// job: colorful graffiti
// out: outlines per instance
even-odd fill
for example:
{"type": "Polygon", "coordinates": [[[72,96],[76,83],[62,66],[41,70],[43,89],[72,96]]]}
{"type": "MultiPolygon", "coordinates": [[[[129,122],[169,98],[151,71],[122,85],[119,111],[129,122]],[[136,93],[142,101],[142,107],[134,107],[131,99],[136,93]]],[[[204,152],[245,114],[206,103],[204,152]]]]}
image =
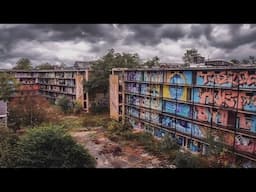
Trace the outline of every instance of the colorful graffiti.
{"type": "Polygon", "coordinates": [[[163,82],[163,72],[162,71],[159,71],[155,72],[151,72],[151,82],[163,82]]]}
{"type": "Polygon", "coordinates": [[[178,115],[185,117],[189,117],[190,118],[192,117],[192,113],[190,105],[178,103],[176,103],[168,101],[164,101],[164,105],[163,108],[164,112],[170,113],[178,115]]]}
{"type": "Polygon", "coordinates": [[[256,133],[256,116],[252,115],[247,115],[242,113],[238,113],[237,115],[237,119],[236,128],[237,128],[249,131],[256,133]]]}
{"type": "Polygon", "coordinates": [[[156,137],[160,137],[160,138],[165,136],[166,135],[166,131],[162,129],[155,128],[154,130],[154,134],[156,137]]]}
{"type": "Polygon", "coordinates": [[[138,93],[139,95],[140,91],[140,84],[136,83],[127,83],[126,86],[126,91],[134,93],[138,93]]]}
{"type": "Polygon", "coordinates": [[[160,120],[160,115],[158,113],[152,112],[151,115],[151,121],[156,124],[160,124],[161,123],[160,120]]]}
{"type": "Polygon", "coordinates": [[[168,98],[180,100],[186,101],[188,100],[187,96],[188,98],[188,88],[186,87],[177,87],[177,88],[173,86],[164,85],[163,88],[163,97],[168,98]]]}
{"type": "Polygon", "coordinates": [[[241,110],[256,112],[256,94],[249,93],[243,92],[239,92],[231,90],[217,90],[213,91],[212,89],[200,88],[194,88],[193,91],[193,98],[194,102],[203,104],[207,104],[210,105],[214,103],[214,105],[219,106],[234,108],[243,109],[241,110]]]}
{"type": "Polygon", "coordinates": [[[162,119],[162,125],[168,128],[173,129],[177,129],[175,130],[183,133],[190,134],[191,134],[196,137],[201,138],[206,138],[207,134],[207,128],[190,123],[182,120],[176,120],[175,122],[175,119],[167,116],[163,116],[162,119]]]}
{"type": "Polygon", "coordinates": [[[140,112],[140,118],[147,121],[150,121],[150,112],[143,109],[141,109],[140,112]]]}
{"type": "Polygon", "coordinates": [[[130,107],[129,107],[127,108],[126,109],[126,114],[139,118],[139,113],[138,109],[130,107]]]}
{"type": "Polygon", "coordinates": [[[202,71],[198,71],[196,75],[196,84],[199,85],[208,85],[212,86],[215,84],[216,86],[233,87],[237,87],[238,85],[242,88],[255,88],[256,86],[256,72],[254,71],[242,71],[238,72],[228,71],[202,71]]]}
{"type": "Polygon", "coordinates": [[[137,120],[133,119],[129,119],[129,122],[134,129],[142,129],[141,123],[137,120]]]}
{"type": "Polygon", "coordinates": [[[144,107],[150,108],[150,102],[151,104],[150,100],[151,101],[149,97],[142,97],[141,100],[141,106],[144,107]]]}
{"type": "Polygon", "coordinates": [[[150,85],[148,84],[141,84],[141,94],[146,95],[150,95],[150,85]]]}
{"type": "Polygon", "coordinates": [[[175,72],[170,72],[172,71],[168,72],[167,72],[165,81],[168,83],[175,84],[184,84],[191,85],[192,83],[192,71],[175,72]]]}
{"type": "Polygon", "coordinates": [[[194,114],[193,118],[200,121],[209,122],[210,124],[211,120],[213,124],[221,125],[226,126],[228,123],[228,111],[222,110],[213,110],[209,108],[205,107],[195,106],[194,109],[194,114]]]}
{"type": "Polygon", "coordinates": [[[162,110],[162,100],[154,98],[152,98],[151,101],[151,108],[157,110],[162,110]]]}
{"type": "Polygon", "coordinates": [[[126,80],[131,81],[141,81],[142,79],[142,72],[138,71],[133,71],[131,72],[127,72],[126,75],[126,80]]]}
{"type": "Polygon", "coordinates": [[[254,139],[240,135],[236,135],[235,138],[235,147],[237,150],[251,153],[255,152],[256,148],[256,143],[255,139],[254,139]]]}

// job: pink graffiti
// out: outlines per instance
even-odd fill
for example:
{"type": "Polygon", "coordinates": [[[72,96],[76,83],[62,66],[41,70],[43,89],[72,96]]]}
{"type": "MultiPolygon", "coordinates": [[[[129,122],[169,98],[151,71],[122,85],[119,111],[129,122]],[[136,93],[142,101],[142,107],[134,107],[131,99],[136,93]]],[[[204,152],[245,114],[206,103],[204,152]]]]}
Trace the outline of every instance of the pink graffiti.
{"type": "Polygon", "coordinates": [[[250,119],[246,119],[246,118],[245,114],[240,113],[236,116],[239,118],[239,128],[244,129],[250,130],[252,126],[252,123],[250,119]]]}
{"type": "Polygon", "coordinates": [[[239,92],[231,90],[217,90],[214,94],[212,90],[204,91],[204,89],[200,89],[199,95],[200,99],[200,101],[199,102],[203,104],[211,104],[214,102],[215,105],[218,106],[234,108],[238,107],[238,109],[243,109],[243,106],[253,104],[251,105],[256,105],[256,95],[252,96],[247,96],[245,92],[239,92]]]}
{"type": "Polygon", "coordinates": [[[220,110],[216,110],[218,111],[212,111],[213,118],[213,122],[219,124],[226,126],[228,122],[228,111],[220,110]]]}
{"type": "Polygon", "coordinates": [[[196,118],[201,121],[208,121],[208,118],[209,112],[207,108],[196,106],[197,116],[196,118]]]}

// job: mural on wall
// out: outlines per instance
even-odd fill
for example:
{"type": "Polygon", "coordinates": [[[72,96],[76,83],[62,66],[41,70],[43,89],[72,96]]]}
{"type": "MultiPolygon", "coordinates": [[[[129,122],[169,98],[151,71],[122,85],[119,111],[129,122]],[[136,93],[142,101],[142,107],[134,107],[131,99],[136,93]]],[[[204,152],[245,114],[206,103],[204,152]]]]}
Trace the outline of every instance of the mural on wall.
{"type": "Polygon", "coordinates": [[[131,119],[130,117],[129,122],[132,126],[134,129],[142,129],[141,124],[138,120],[134,119],[131,119]]]}
{"type": "Polygon", "coordinates": [[[151,102],[150,97],[141,97],[141,102],[140,102],[142,107],[145,107],[150,108],[151,104],[150,100],[151,102]]]}
{"type": "Polygon", "coordinates": [[[154,134],[154,128],[151,126],[147,124],[143,124],[145,125],[143,126],[145,131],[149,133],[154,134]]]}
{"type": "Polygon", "coordinates": [[[138,71],[129,71],[131,72],[127,72],[126,75],[126,80],[131,81],[142,81],[142,72],[138,71]]]}
{"type": "Polygon", "coordinates": [[[162,100],[154,98],[152,98],[151,101],[151,108],[157,110],[161,111],[162,109],[162,100]]]}
{"type": "Polygon", "coordinates": [[[153,112],[151,114],[151,122],[155,123],[156,124],[161,124],[160,117],[161,116],[157,113],[153,112]]]}
{"type": "Polygon", "coordinates": [[[209,85],[211,86],[215,84],[217,86],[233,87],[237,87],[238,85],[242,88],[255,88],[256,86],[256,71],[238,71],[238,72],[227,70],[229,71],[201,71],[197,72],[196,77],[196,84],[199,85],[209,85]]]}
{"type": "Polygon", "coordinates": [[[176,114],[184,117],[188,117],[191,118],[192,116],[191,106],[187,104],[176,103],[168,101],[164,101],[164,106],[163,108],[164,112],[175,114],[176,112],[176,114]]]}
{"type": "Polygon", "coordinates": [[[245,92],[239,92],[231,90],[215,90],[215,92],[214,93],[212,89],[200,88],[194,88],[193,91],[193,96],[194,102],[204,104],[209,104],[209,105],[214,103],[214,105],[219,106],[233,108],[239,107],[237,108],[242,110],[256,112],[256,94],[249,93],[245,92]]]}
{"type": "Polygon", "coordinates": [[[236,135],[235,138],[235,149],[239,150],[240,151],[251,153],[255,152],[256,147],[256,143],[255,139],[247,137],[240,135],[236,135]]]}
{"type": "Polygon", "coordinates": [[[240,113],[237,114],[237,119],[236,128],[245,130],[250,131],[256,133],[256,116],[252,115],[251,115],[240,113]]]}
{"type": "Polygon", "coordinates": [[[139,118],[139,113],[138,109],[130,107],[127,107],[126,110],[126,114],[131,115],[131,116],[139,118]]]}
{"type": "Polygon", "coordinates": [[[230,133],[217,130],[213,129],[212,128],[209,132],[213,137],[214,141],[219,142],[223,142],[228,145],[231,146],[233,146],[234,142],[234,134],[230,133]]]}
{"type": "Polygon", "coordinates": [[[140,84],[136,83],[127,83],[126,86],[126,91],[134,93],[138,93],[139,95],[140,91],[140,84]]]}
{"type": "Polygon", "coordinates": [[[205,138],[207,137],[207,133],[208,129],[207,127],[201,126],[194,124],[191,123],[192,135],[195,137],[201,138],[205,138]]]}
{"type": "Polygon", "coordinates": [[[163,87],[163,97],[168,98],[180,100],[185,101],[189,100],[188,99],[188,88],[186,87],[181,87],[183,86],[178,87],[165,85],[163,87]]]}
{"type": "Polygon", "coordinates": [[[118,88],[119,87],[118,76],[116,75],[110,75],[109,82],[110,86],[109,90],[110,88],[110,99],[109,97],[110,105],[110,117],[113,119],[118,120],[119,118],[119,102],[118,97],[119,99],[118,88]]]}
{"type": "Polygon", "coordinates": [[[165,130],[156,128],[154,130],[154,134],[156,137],[160,137],[160,138],[165,136],[167,134],[165,130]]]}
{"type": "Polygon", "coordinates": [[[144,71],[143,80],[143,81],[148,82],[150,82],[151,78],[151,73],[148,71],[144,71]]]}
{"type": "Polygon", "coordinates": [[[171,117],[167,116],[163,116],[162,119],[162,125],[166,127],[174,129],[175,127],[175,119],[171,117]]]}
{"type": "Polygon", "coordinates": [[[141,94],[146,95],[150,95],[150,85],[148,84],[141,84],[141,94]]]}
{"type": "Polygon", "coordinates": [[[161,71],[157,71],[155,72],[151,72],[151,82],[163,82],[163,72],[161,71]]]}
{"type": "Polygon", "coordinates": [[[165,81],[168,83],[175,84],[184,84],[191,85],[192,83],[192,71],[183,71],[179,72],[173,71],[169,71],[166,73],[166,77],[165,81]]]}
{"type": "Polygon", "coordinates": [[[126,100],[128,104],[140,106],[140,97],[138,96],[130,95],[126,95],[126,100]]]}
{"type": "Polygon", "coordinates": [[[193,118],[200,121],[207,122],[211,123],[211,117],[212,119],[212,123],[214,124],[226,126],[228,122],[228,111],[224,110],[211,109],[206,107],[196,106],[194,108],[194,114],[193,118]]]}
{"type": "Polygon", "coordinates": [[[141,109],[140,112],[140,118],[146,120],[146,121],[150,121],[150,112],[144,109],[141,109]]]}
{"type": "Polygon", "coordinates": [[[150,94],[151,96],[160,97],[160,85],[150,85],[150,94]]]}

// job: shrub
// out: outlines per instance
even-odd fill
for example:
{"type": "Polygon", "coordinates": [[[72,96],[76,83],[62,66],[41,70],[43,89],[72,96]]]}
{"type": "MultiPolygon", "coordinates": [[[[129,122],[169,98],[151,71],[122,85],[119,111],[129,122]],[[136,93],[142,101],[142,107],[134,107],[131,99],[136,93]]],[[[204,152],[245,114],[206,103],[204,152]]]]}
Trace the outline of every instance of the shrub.
{"type": "Polygon", "coordinates": [[[61,96],[63,97],[59,97],[56,101],[56,103],[61,109],[65,114],[67,114],[71,112],[73,108],[73,104],[71,100],[65,96],[61,96]]]}
{"type": "Polygon", "coordinates": [[[42,128],[33,129],[29,130],[21,139],[18,143],[18,160],[16,165],[17,167],[40,168],[72,168],[81,167],[86,168],[95,167],[96,163],[95,159],[80,145],[75,142],[70,135],[67,134],[62,128],[58,127],[40,127],[42,128]]]}
{"type": "Polygon", "coordinates": [[[17,135],[5,131],[1,131],[0,136],[0,167],[2,168],[6,168],[15,167],[15,163],[17,158],[17,143],[18,139],[17,135]]]}
{"type": "Polygon", "coordinates": [[[167,135],[162,139],[164,140],[161,140],[160,146],[160,150],[167,153],[171,151],[172,150],[177,150],[181,147],[177,144],[176,140],[171,137],[167,135]]]}
{"type": "Polygon", "coordinates": [[[105,113],[109,111],[109,107],[104,105],[102,105],[98,104],[94,102],[91,104],[90,111],[92,114],[100,114],[105,113]]]}
{"type": "Polygon", "coordinates": [[[23,126],[28,126],[32,127],[40,125],[41,123],[49,120],[48,110],[50,106],[49,102],[42,96],[36,95],[38,96],[31,96],[17,97],[11,100],[9,104],[9,106],[8,127],[12,129],[15,132],[23,126]]]}
{"type": "Polygon", "coordinates": [[[176,155],[176,159],[175,157],[174,164],[179,168],[202,168],[206,166],[202,159],[199,158],[201,157],[188,153],[189,152],[182,153],[184,152],[177,152],[176,155]]]}
{"type": "Polygon", "coordinates": [[[79,102],[75,101],[74,104],[73,110],[74,114],[80,114],[83,110],[82,104],[79,102]]]}

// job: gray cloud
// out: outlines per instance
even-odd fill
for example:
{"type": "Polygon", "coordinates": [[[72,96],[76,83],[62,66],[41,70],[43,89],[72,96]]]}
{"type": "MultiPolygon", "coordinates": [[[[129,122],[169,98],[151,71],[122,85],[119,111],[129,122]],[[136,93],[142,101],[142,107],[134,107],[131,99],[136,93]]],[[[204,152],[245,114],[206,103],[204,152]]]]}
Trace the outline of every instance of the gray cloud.
{"type": "Polygon", "coordinates": [[[29,58],[36,65],[44,62],[57,63],[63,62],[72,65],[75,60],[97,59],[106,53],[108,49],[114,48],[118,51],[123,52],[137,52],[143,59],[147,59],[152,56],[159,56],[161,61],[168,62],[175,60],[175,62],[180,61],[186,48],[196,48],[206,56],[216,57],[228,59],[235,58],[245,58],[254,53],[256,48],[256,25],[231,24],[227,25],[211,24],[115,24],[117,25],[109,24],[0,24],[0,68],[5,68],[10,67],[16,63],[19,58],[24,57],[29,58]]]}

